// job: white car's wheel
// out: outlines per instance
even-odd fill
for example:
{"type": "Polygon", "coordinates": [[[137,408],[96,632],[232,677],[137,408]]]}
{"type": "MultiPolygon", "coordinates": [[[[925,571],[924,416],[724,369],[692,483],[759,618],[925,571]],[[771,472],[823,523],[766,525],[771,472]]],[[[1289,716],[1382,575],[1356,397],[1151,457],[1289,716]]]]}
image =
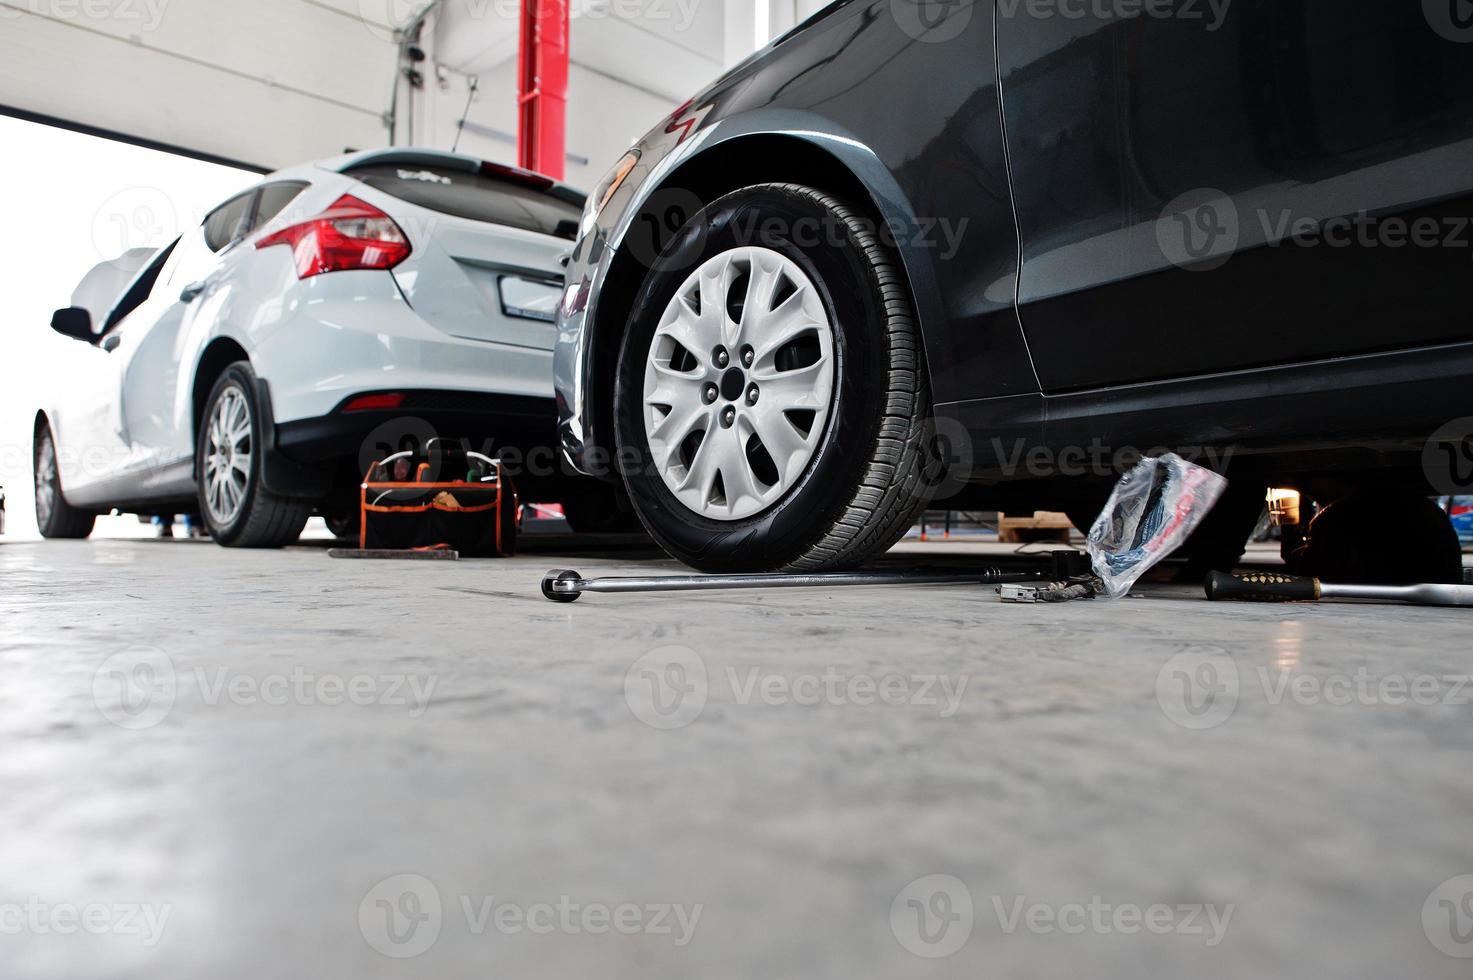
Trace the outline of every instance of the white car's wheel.
{"type": "Polygon", "coordinates": [[[83,539],[89,536],[94,527],[96,514],[71,507],[66,501],[62,489],[54,439],[48,424],[42,421],[36,430],[34,456],[35,509],[38,528],[43,537],[50,539],[83,539]]]}
{"type": "Polygon", "coordinates": [[[200,513],[214,540],[227,547],[278,548],[297,539],[313,509],[312,502],[278,496],[266,489],[261,474],[264,463],[260,433],[262,423],[256,402],[254,373],[245,361],[230,365],[217,381],[207,401],[199,427],[196,460],[200,513]]]}

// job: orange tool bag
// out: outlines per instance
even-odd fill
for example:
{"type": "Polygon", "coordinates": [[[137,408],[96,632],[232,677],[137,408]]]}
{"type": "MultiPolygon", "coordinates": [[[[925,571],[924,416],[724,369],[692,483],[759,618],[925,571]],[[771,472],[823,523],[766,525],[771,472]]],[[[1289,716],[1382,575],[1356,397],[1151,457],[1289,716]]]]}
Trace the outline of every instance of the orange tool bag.
{"type": "Polygon", "coordinates": [[[513,483],[498,461],[479,453],[459,450],[433,439],[424,452],[405,451],[388,457],[370,467],[361,487],[361,516],[360,547],[365,550],[403,550],[447,548],[468,557],[511,557],[515,552],[518,503],[513,483]]]}

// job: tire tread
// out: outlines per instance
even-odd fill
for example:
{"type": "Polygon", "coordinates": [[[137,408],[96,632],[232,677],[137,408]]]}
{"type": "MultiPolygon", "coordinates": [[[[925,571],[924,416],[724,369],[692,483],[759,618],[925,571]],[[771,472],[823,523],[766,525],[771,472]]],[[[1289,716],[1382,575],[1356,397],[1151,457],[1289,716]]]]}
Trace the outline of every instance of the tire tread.
{"type": "Polygon", "coordinates": [[[852,567],[889,549],[904,536],[931,500],[923,482],[929,463],[923,445],[930,404],[929,379],[914,313],[905,281],[895,261],[853,206],[823,192],[798,184],[777,184],[770,188],[805,198],[832,211],[842,220],[869,265],[887,317],[880,338],[887,361],[883,415],[860,482],[844,509],[803,555],[781,567],[787,571],[822,571],[852,567]]]}

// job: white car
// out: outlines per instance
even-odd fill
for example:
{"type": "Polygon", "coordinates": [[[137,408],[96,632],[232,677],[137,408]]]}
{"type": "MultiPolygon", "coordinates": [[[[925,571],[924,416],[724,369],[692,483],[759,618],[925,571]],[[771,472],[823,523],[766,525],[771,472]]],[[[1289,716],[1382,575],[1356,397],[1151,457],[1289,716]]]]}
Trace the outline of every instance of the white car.
{"type": "Polygon", "coordinates": [[[315,509],[341,528],[355,516],[364,462],[438,434],[502,452],[525,500],[562,501],[574,527],[618,515],[596,487],[558,469],[551,364],[564,264],[581,216],[582,194],[538,175],[458,155],[397,148],[360,153],[280,171],[212,211],[202,223],[147,260],[100,320],[81,304],[56,312],[52,328],[83,343],[54,399],[35,418],[36,509],[45,537],[86,537],[99,511],[197,512],[216,541],[227,546],[272,547],[293,541],[315,509]]]}

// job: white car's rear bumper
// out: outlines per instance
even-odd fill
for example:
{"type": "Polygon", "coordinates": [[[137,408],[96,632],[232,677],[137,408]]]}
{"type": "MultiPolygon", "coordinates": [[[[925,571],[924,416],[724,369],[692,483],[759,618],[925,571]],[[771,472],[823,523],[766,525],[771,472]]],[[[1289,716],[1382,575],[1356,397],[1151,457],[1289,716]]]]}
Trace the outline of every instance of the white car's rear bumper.
{"type": "Polygon", "coordinates": [[[454,337],[425,322],[405,301],[390,276],[382,272],[334,273],[330,289],[316,289],[310,279],[286,291],[281,318],[254,335],[252,360],[258,375],[269,382],[277,424],[317,418],[331,414],[350,398],[367,392],[458,391],[547,400],[551,412],[551,351],[454,337]]]}

